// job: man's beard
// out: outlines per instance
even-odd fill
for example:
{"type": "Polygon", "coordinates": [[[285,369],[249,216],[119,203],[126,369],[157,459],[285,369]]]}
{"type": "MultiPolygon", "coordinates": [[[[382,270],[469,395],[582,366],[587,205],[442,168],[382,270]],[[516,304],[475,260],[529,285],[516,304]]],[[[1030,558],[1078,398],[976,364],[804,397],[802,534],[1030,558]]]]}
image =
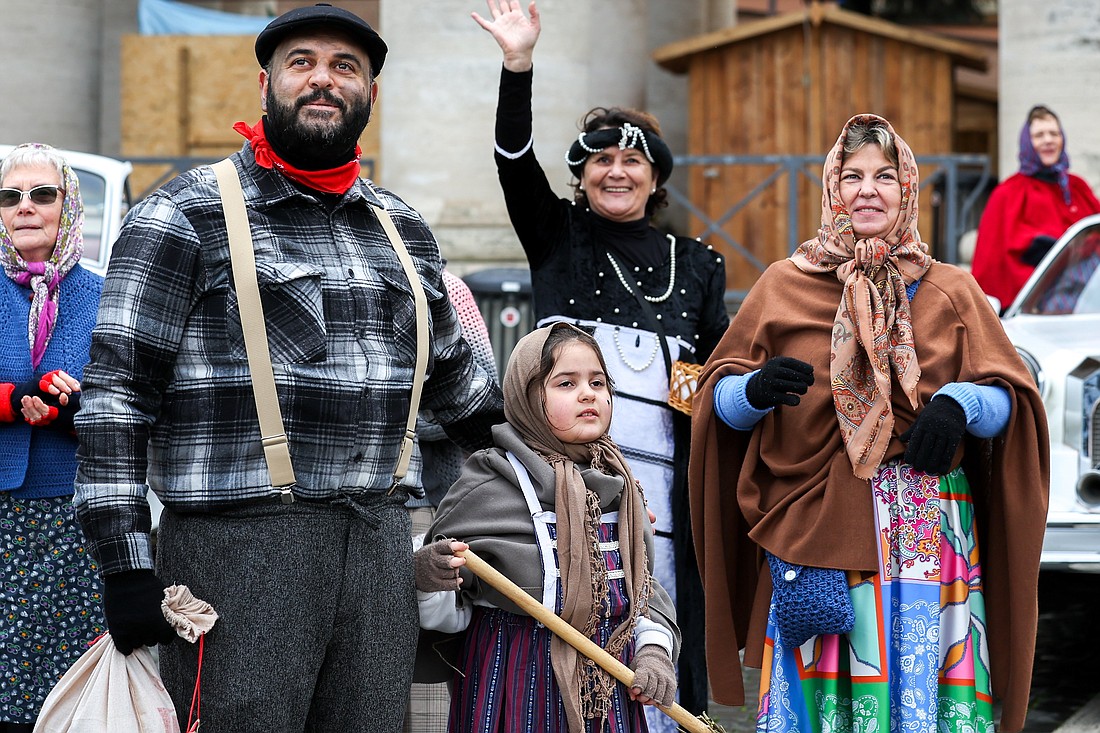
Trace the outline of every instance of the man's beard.
{"type": "MultiPolygon", "coordinates": [[[[290,162],[301,163],[308,161],[324,162],[326,168],[334,156],[342,157],[349,151],[353,151],[370,118],[371,102],[369,95],[365,96],[359,104],[358,100],[342,101],[323,88],[296,99],[292,105],[283,105],[269,86],[267,97],[267,115],[269,126],[269,134],[273,132],[275,137],[274,144],[290,162]],[[339,119],[323,113],[302,112],[303,106],[317,101],[323,101],[335,105],[340,111],[339,119]]],[[[341,160],[331,165],[347,161],[341,160]]]]}

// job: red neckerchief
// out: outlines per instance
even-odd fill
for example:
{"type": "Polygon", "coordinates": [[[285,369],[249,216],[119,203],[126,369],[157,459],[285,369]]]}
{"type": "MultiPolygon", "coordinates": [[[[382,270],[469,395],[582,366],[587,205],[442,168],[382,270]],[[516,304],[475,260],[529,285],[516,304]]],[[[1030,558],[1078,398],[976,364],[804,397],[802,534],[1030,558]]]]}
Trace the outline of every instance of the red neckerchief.
{"type": "Polygon", "coordinates": [[[249,140],[257,164],[266,169],[276,168],[289,178],[323,193],[342,194],[348,191],[359,177],[361,148],[357,145],[355,151],[355,159],[341,166],[330,169],[311,171],[302,170],[293,166],[277,155],[266,138],[262,120],[251,128],[244,121],[233,124],[233,129],[249,140]]]}

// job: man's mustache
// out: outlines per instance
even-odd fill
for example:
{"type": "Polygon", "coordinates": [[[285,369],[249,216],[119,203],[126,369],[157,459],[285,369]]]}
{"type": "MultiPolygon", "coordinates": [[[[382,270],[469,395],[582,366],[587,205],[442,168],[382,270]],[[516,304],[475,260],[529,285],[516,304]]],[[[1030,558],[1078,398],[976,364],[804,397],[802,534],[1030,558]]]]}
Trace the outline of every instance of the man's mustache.
{"type": "Polygon", "coordinates": [[[313,92],[297,99],[295,105],[299,110],[306,105],[316,102],[322,101],[334,105],[343,112],[346,112],[346,103],[336,97],[329,91],[322,89],[318,89],[313,92]]]}

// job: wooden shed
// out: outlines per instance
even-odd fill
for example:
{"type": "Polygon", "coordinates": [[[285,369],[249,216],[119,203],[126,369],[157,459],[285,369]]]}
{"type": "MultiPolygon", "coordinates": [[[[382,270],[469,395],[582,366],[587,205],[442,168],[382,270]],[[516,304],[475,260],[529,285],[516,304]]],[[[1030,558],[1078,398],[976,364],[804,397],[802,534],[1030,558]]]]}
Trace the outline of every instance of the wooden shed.
{"type": "MultiPolygon", "coordinates": [[[[923,156],[948,154],[955,150],[957,96],[954,71],[957,66],[985,69],[987,59],[979,47],[815,2],[803,10],[742,24],[665,46],[655,51],[654,58],[664,69],[689,75],[688,156],[769,156],[765,160],[689,164],[688,197],[707,220],[692,222],[693,233],[713,227],[705,239],[728,255],[728,288],[743,293],[755,282],[762,266],[789,255],[790,242],[813,237],[820,224],[822,163],[847,118],[866,111],[886,117],[912,148],[919,164],[923,156]]],[[[928,240],[931,191],[925,188],[920,199],[922,236],[928,240]]],[[[920,165],[922,180],[928,177],[934,167],[920,165]]]]}

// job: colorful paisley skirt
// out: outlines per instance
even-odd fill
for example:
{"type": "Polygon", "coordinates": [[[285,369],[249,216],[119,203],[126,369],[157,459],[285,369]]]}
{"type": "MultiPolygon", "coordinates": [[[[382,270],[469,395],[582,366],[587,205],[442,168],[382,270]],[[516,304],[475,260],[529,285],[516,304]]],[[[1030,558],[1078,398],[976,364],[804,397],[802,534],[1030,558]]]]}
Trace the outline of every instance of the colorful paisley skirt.
{"type": "Polygon", "coordinates": [[[880,552],[878,573],[867,577],[849,571],[849,587],[855,611],[855,628],[847,635],[817,635],[798,648],[787,648],[776,629],[773,610],[768,622],[756,731],[792,733],[926,733],[993,733],[994,728],[982,578],[970,489],[960,468],[942,477],[924,474],[896,461],[881,467],[871,482],[880,552]]]}

